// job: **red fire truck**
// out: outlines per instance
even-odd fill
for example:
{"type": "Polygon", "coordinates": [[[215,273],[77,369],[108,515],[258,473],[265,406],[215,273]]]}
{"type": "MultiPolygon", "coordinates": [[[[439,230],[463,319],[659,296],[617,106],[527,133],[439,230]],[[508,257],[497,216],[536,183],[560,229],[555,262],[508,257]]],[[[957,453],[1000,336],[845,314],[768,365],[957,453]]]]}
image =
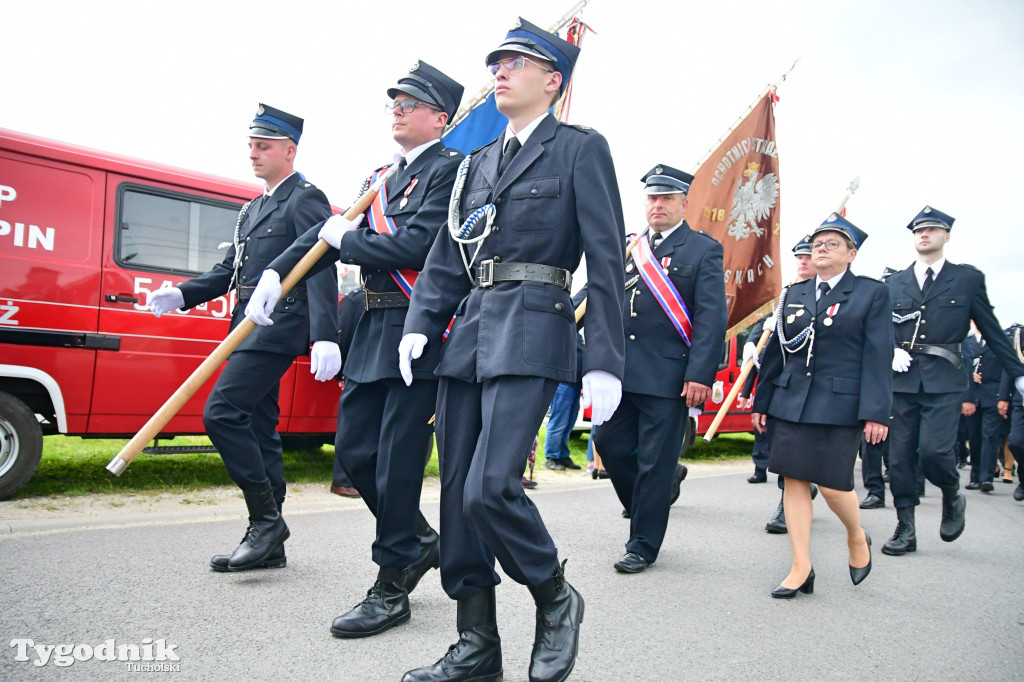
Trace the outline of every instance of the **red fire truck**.
{"type": "MultiPolygon", "coordinates": [[[[43,434],[64,434],[88,437],[131,437],[227,334],[235,295],[224,296],[192,309],[156,318],[144,308],[148,291],[180,282],[205,271],[224,258],[241,205],[262,190],[258,186],[97,151],[0,129],[0,500],[9,496],[32,477],[41,456],[43,434]]],[[[300,357],[282,379],[280,433],[331,441],[335,430],[338,389],[336,382],[316,383],[310,375],[308,358],[300,357]]],[[[203,433],[202,410],[213,382],[212,378],[165,427],[162,437],[203,433]]]]}

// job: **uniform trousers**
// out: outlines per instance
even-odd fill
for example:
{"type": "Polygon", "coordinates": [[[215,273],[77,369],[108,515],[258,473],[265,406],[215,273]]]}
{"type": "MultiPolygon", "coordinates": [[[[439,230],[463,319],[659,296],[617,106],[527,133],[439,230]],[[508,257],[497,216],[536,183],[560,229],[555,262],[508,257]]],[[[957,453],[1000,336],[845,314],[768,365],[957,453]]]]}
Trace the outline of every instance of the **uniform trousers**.
{"type": "Polygon", "coordinates": [[[496,558],[509,578],[534,588],[553,576],[558,565],[556,548],[536,507],[526,494],[521,479],[530,449],[559,382],[531,376],[500,376],[477,383],[442,377],[438,385],[436,429],[441,483],[441,547],[440,556],[442,585],[451,599],[465,599],[501,582],[493,567],[496,558]]]}
{"type": "Polygon", "coordinates": [[[1019,481],[1024,485],[1024,406],[1016,400],[1011,405],[1009,418],[1010,424],[1010,428],[1008,442],[1010,450],[1017,462],[1017,471],[1019,481]]]}
{"type": "Polygon", "coordinates": [[[415,379],[409,387],[399,378],[360,383],[348,378],[339,405],[336,450],[345,470],[367,506],[376,518],[376,535],[372,548],[372,561],[383,567],[407,567],[419,558],[420,544],[417,534],[417,524],[424,469],[433,428],[428,422],[434,412],[438,381],[429,379],[415,379]]]}
{"type": "Polygon", "coordinates": [[[280,379],[293,362],[294,356],[271,352],[247,350],[232,353],[216,382],[204,409],[203,419],[207,434],[221,455],[230,477],[243,491],[258,491],[269,479],[276,502],[282,504],[286,496],[281,441],[276,429],[279,419],[278,399],[280,379]]]}
{"type": "Polygon", "coordinates": [[[873,445],[862,439],[861,445],[862,473],[863,483],[869,494],[875,495],[881,499],[885,500],[885,486],[883,478],[883,461],[888,461],[888,440],[873,445]]]}
{"type": "Polygon", "coordinates": [[[893,416],[889,433],[890,487],[895,507],[902,508],[917,506],[920,502],[917,492],[916,473],[919,461],[926,479],[942,489],[958,489],[959,480],[954,449],[962,397],[962,392],[938,393],[913,393],[895,392],[893,396],[893,416]]]}
{"type": "Polygon", "coordinates": [[[977,408],[981,415],[981,446],[980,451],[981,455],[976,462],[972,460],[971,481],[992,482],[994,478],[995,467],[1003,445],[1003,441],[1009,425],[1007,421],[1000,416],[996,405],[977,408]]]}
{"type": "Polygon", "coordinates": [[[625,550],[642,555],[649,563],[656,560],[667,529],[673,480],[686,428],[687,408],[684,400],[624,392],[619,405],[611,419],[595,429],[595,443],[620,502],[630,513],[630,536],[625,550]]]}

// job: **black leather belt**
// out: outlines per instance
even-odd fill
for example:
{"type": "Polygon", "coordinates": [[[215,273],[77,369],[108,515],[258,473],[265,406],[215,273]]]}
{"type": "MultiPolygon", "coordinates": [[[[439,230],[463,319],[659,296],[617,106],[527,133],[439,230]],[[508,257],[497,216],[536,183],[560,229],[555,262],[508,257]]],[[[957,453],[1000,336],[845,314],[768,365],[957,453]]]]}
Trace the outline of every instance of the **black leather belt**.
{"type": "Polygon", "coordinates": [[[402,292],[391,292],[377,293],[364,290],[365,310],[377,309],[400,308],[405,308],[409,307],[409,298],[402,292]]]}
{"type": "Polygon", "coordinates": [[[913,354],[923,354],[939,357],[951,363],[955,368],[959,369],[962,364],[961,347],[961,343],[949,344],[930,344],[914,343],[912,346],[910,342],[900,341],[899,347],[913,354]]]}
{"type": "MultiPolygon", "coordinates": [[[[307,300],[307,290],[303,287],[293,287],[284,299],[287,303],[292,303],[298,300],[307,300]]],[[[256,287],[254,286],[238,286],[236,289],[238,302],[245,302],[250,299],[256,287]]]]}
{"type": "Polygon", "coordinates": [[[567,291],[571,289],[572,276],[568,270],[547,265],[515,262],[499,262],[495,260],[484,260],[476,266],[477,287],[492,287],[495,283],[503,281],[524,281],[539,282],[556,286],[567,291]]]}

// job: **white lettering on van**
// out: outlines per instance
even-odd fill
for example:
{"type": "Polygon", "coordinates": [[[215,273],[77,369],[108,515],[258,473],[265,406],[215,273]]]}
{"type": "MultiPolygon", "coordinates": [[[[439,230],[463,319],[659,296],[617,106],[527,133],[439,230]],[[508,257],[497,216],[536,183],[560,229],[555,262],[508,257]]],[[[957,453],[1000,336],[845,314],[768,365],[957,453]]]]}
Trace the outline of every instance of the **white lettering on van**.
{"type": "Polygon", "coordinates": [[[4,304],[0,304],[0,324],[4,325],[15,326],[19,324],[18,320],[14,319],[14,315],[18,312],[19,306],[14,305],[13,301],[9,300],[4,304]]]}
{"type": "Polygon", "coordinates": [[[0,185],[0,206],[5,201],[9,201],[13,202],[17,196],[17,191],[13,187],[2,185],[0,185]]]}
{"type": "Polygon", "coordinates": [[[0,237],[11,236],[15,247],[40,248],[49,251],[54,251],[55,229],[48,226],[45,231],[36,225],[28,224],[27,240],[26,244],[26,224],[16,221],[13,226],[8,221],[0,220],[0,237]]]}

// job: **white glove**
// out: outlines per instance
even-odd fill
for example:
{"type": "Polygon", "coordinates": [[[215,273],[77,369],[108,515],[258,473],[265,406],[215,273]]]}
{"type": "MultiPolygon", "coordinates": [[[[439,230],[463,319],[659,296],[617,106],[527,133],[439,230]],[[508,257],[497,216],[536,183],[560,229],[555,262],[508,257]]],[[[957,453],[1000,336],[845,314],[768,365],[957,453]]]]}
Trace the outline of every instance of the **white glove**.
{"type": "Polygon", "coordinates": [[[264,271],[258,282],[252,295],[245,308],[245,315],[254,323],[261,326],[269,326],[275,323],[269,318],[281,296],[282,289],[279,275],[275,270],[269,269],[264,271]]]}
{"type": "Polygon", "coordinates": [[[610,419],[618,406],[621,399],[621,380],[610,373],[600,370],[590,370],[583,377],[582,387],[583,407],[592,406],[591,421],[594,426],[598,426],[610,419]]]}
{"type": "Polygon", "coordinates": [[[333,247],[340,250],[340,245],[342,237],[348,232],[358,227],[361,223],[364,215],[360,214],[355,220],[351,221],[347,220],[343,215],[333,215],[325,222],[318,233],[318,237],[324,240],[333,247]]]}
{"type": "Polygon", "coordinates": [[[410,387],[413,380],[411,364],[413,359],[418,359],[422,354],[428,340],[425,335],[417,333],[411,333],[403,335],[398,349],[399,359],[399,367],[401,375],[406,385],[410,387]]]}
{"type": "Polygon", "coordinates": [[[310,373],[314,375],[316,380],[322,382],[330,380],[337,375],[341,368],[341,359],[340,348],[336,342],[321,340],[313,343],[311,353],[311,362],[310,373]]]}
{"type": "Polygon", "coordinates": [[[158,318],[162,315],[173,310],[180,308],[184,305],[183,295],[179,288],[175,287],[165,287],[154,291],[150,291],[147,299],[146,306],[158,318]]]}
{"type": "Polygon", "coordinates": [[[757,365],[757,356],[756,345],[749,341],[744,344],[741,365],[741,367],[745,367],[749,359],[754,359],[755,365],[757,365]]]}
{"type": "Polygon", "coordinates": [[[769,331],[775,332],[776,320],[775,316],[771,316],[766,318],[763,324],[763,331],[769,331]]]}
{"type": "Polygon", "coordinates": [[[1024,376],[1016,378],[1014,382],[1016,390],[1024,397],[1024,376]]]}
{"type": "Polygon", "coordinates": [[[902,373],[908,370],[912,361],[912,356],[906,351],[900,348],[895,348],[892,363],[892,370],[895,372],[902,373]]]}

